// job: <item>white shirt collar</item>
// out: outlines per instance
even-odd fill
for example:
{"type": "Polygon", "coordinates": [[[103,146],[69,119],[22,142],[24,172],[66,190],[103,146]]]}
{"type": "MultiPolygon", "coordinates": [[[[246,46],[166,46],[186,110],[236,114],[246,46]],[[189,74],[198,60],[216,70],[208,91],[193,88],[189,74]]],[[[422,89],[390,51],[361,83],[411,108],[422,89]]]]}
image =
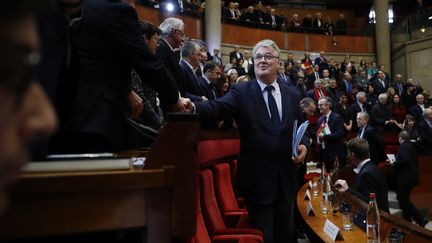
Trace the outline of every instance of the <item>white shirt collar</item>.
{"type": "MultiPolygon", "coordinates": [[[[280,92],[280,88],[278,83],[275,81],[277,80],[273,81],[270,85],[274,87],[275,88],[275,92],[277,93],[280,92]]],[[[262,92],[264,92],[264,90],[268,85],[265,83],[257,79],[257,81],[260,87],[262,92]]]]}
{"type": "Polygon", "coordinates": [[[188,62],[186,59],[182,59],[190,68],[194,73],[195,71],[195,70],[191,64],[189,63],[188,62]]]}
{"type": "Polygon", "coordinates": [[[208,85],[209,84],[212,82],[209,80],[208,79],[205,75],[204,73],[202,76],[206,81],[208,85]]]}
{"type": "Polygon", "coordinates": [[[370,158],[364,160],[359,164],[358,164],[357,168],[354,169],[354,172],[357,174],[361,171],[362,167],[368,162],[370,161],[370,158]]]}

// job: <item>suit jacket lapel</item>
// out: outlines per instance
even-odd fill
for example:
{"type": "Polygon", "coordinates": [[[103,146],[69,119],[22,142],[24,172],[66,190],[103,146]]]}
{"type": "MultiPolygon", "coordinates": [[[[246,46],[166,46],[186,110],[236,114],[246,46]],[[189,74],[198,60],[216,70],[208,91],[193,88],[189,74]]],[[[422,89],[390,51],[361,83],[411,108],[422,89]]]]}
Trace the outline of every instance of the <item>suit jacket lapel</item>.
{"type": "Polygon", "coordinates": [[[280,86],[282,109],[282,130],[286,127],[287,123],[288,117],[296,117],[292,112],[291,105],[289,104],[293,104],[292,98],[288,93],[287,87],[286,87],[283,85],[278,85],[280,86]]]}

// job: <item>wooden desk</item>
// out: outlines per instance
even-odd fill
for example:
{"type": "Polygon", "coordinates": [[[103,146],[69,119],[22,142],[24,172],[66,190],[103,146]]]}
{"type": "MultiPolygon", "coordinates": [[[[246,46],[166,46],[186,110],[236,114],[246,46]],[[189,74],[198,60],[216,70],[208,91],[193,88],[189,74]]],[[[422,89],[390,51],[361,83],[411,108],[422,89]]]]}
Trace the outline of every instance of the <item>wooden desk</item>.
{"type": "MultiPolygon", "coordinates": [[[[73,234],[109,230],[118,230],[132,228],[147,228],[147,238],[145,242],[152,243],[169,243],[176,239],[186,239],[195,233],[196,217],[194,205],[196,186],[196,164],[194,160],[198,141],[199,123],[196,115],[173,115],[172,119],[168,121],[149,151],[146,155],[146,166],[142,169],[136,169],[112,171],[97,171],[50,173],[31,173],[23,174],[20,182],[11,189],[11,204],[6,214],[0,222],[0,239],[18,239],[27,237],[50,236],[65,234],[73,234]]],[[[135,155],[134,153],[122,154],[127,157],[135,155]]]]}
{"type": "MultiPolygon", "coordinates": [[[[353,230],[349,231],[344,231],[342,225],[341,219],[341,215],[339,212],[334,216],[330,211],[327,215],[320,213],[320,201],[322,197],[321,194],[316,197],[312,197],[310,201],[312,204],[315,214],[315,216],[307,216],[307,204],[309,201],[304,200],[304,196],[309,183],[306,183],[299,191],[297,197],[297,203],[299,212],[305,223],[308,228],[308,237],[310,237],[312,242],[320,241],[325,242],[333,242],[327,235],[323,230],[325,222],[328,219],[340,228],[345,242],[366,242],[366,233],[361,229],[355,225],[353,230]]],[[[310,191],[310,192],[312,196],[312,191],[310,191]]]]}
{"type": "Polygon", "coordinates": [[[24,174],[21,181],[11,190],[11,206],[0,224],[0,234],[2,238],[15,238],[41,236],[61,234],[90,232],[95,231],[145,227],[151,219],[147,218],[146,197],[147,189],[154,188],[166,188],[173,183],[173,169],[153,169],[151,170],[111,171],[99,172],[49,173],[42,173],[24,174]]]}

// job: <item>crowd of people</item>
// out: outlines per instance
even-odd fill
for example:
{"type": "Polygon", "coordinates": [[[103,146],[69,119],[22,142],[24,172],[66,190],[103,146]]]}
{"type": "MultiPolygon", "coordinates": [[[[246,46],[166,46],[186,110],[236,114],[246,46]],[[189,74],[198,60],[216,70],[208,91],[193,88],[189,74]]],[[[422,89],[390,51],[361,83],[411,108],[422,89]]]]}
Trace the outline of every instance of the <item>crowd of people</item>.
{"type": "Polygon", "coordinates": [[[268,5],[266,6],[260,2],[243,8],[236,2],[229,2],[226,5],[225,1],[221,1],[221,5],[222,18],[226,21],[236,24],[241,24],[254,27],[259,27],[294,32],[302,32],[322,34],[330,35],[337,34],[346,34],[347,32],[348,24],[343,13],[339,13],[339,18],[334,22],[330,16],[323,17],[321,12],[316,12],[314,17],[309,13],[302,17],[300,19],[299,14],[295,13],[290,17],[286,16],[283,9],[277,10],[268,5]]]}
{"type": "MultiPolygon", "coordinates": [[[[284,9],[277,10],[271,6],[262,4],[261,1],[248,6],[242,6],[237,2],[226,2],[221,0],[221,11],[222,19],[226,22],[259,28],[263,28],[294,32],[301,32],[321,34],[331,35],[336,34],[342,35],[347,33],[348,24],[343,13],[339,14],[338,18],[335,22],[330,15],[324,17],[321,12],[317,12],[313,15],[309,13],[302,17],[295,13],[291,16],[286,16],[284,9]]],[[[172,4],[174,12],[191,15],[199,17],[204,16],[205,6],[205,1],[193,0],[146,0],[144,1],[137,1],[142,5],[160,9],[166,11],[167,4],[172,4]]]]}

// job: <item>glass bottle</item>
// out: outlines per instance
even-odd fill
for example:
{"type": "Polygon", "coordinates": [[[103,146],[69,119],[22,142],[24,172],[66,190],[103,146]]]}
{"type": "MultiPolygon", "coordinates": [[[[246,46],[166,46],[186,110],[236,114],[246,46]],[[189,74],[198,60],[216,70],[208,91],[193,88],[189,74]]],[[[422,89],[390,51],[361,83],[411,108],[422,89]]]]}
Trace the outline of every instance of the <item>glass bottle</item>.
{"type": "Polygon", "coordinates": [[[369,202],[367,210],[367,224],[366,228],[367,238],[367,243],[379,243],[380,241],[380,219],[379,210],[376,201],[376,197],[375,193],[370,193],[369,198],[369,202]]]}

